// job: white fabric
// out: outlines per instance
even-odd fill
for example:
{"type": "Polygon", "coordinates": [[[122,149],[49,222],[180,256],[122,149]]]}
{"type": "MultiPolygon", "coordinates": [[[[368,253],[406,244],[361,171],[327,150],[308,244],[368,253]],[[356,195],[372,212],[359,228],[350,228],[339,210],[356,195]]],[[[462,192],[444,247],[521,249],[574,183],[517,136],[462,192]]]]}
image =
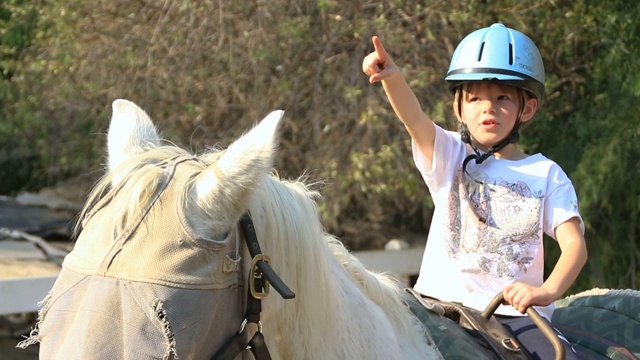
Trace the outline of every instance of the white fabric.
{"type": "Polygon", "coordinates": [[[226,239],[205,239],[196,234],[186,218],[183,196],[191,178],[202,170],[203,165],[195,161],[183,161],[179,158],[166,163],[168,169],[178,166],[173,178],[169,177],[166,191],[159,190],[158,201],[149,205],[149,211],[140,221],[120,231],[117,225],[123,220],[116,216],[119,197],[131,196],[127,192],[114,189],[95,205],[83,223],[84,227],[71,253],[65,258],[62,269],[39,314],[39,330],[34,332],[24,345],[40,341],[40,359],[123,359],[208,359],[236,334],[242,321],[244,293],[239,249],[240,233],[237,227],[232,228],[226,239]]]}
{"type": "MultiPolygon", "coordinates": [[[[577,198],[573,185],[559,165],[541,154],[536,154],[521,160],[513,161],[491,157],[478,166],[472,159],[467,166],[467,171],[472,177],[462,173],[462,163],[472,150],[462,142],[458,133],[448,131],[436,126],[435,149],[431,163],[413,143],[413,158],[431,193],[435,207],[419,277],[414,288],[421,293],[441,300],[461,302],[465,305],[483,311],[494,296],[501,292],[505,286],[518,281],[537,286],[542,285],[544,267],[543,232],[555,239],[555,227],[573,217],[580,217],[577,205],[577,198]],[[478,218],[486,218],[486,223],[481,222],[478,218]]],[[[502,305],[495,313],[514,316],[523,315],[512,307],[502,305]]],[[[549,319],[553,311],[552,306],[543,308],[536,307],[540,314],[549,319]]]]}

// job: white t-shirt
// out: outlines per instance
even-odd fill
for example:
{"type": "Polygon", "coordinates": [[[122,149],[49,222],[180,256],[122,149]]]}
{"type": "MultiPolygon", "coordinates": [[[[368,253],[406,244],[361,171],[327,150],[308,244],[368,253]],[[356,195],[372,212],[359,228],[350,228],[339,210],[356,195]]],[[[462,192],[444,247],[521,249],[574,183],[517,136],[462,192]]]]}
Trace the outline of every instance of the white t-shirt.
{"type": "MultiPolygon", "coordinates": [[[[571,182],[559,165],[541,154],[533,155],[521,160],[513,161],[490,157],[478,166],[473,159],[467,165],[468,174],[463,174],[462,163],[472,152],[456,132],[447,131],[436,125],[433,161],[429,161],[416,146],[412,143],[414,160],[430,191],[435,207],[418,280],[414,288],[420,293],[446,301],[456,301],[475,309],[484,310],[492,299],[507,285],[518,281],[537,286],[542,285],[544,267],[543,232],[555,239],[555,227],[573,217],[580,217],[575,190],[571,182]]],[[[512,307],[501,305],[495,313],[506,315],[523,315],[512,307]]],[[[554,307],[535,307],[545,317],[550,319],[554,307]]]]}

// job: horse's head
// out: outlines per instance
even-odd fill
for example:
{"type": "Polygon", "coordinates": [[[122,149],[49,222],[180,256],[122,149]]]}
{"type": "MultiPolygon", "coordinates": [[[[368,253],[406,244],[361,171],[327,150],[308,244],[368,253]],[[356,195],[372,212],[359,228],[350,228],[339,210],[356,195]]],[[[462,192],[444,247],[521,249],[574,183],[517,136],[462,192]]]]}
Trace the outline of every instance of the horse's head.
{"type": "Polygon", "coordinates": [[[113,104],[113,114],[108,133],[108,161],[105,175],[95,187],[81,215],[74,248],[64,260],[63,267],[41,313],[39,338],[42,352],[53,358],[169,358],[173,355],[188,358],[209,358],[238,332],[243,316],[244,283],[237,223],[271,172],[278,138],[277,130],[283,111],[275,111],[227,148],[196,155],[162,140],[148,115],[133,102],[117,99],[113,104]],[[82,341],[70,340],[78,333],[86,333],[82,341]]]}
{"type": "Polygon", "coordinates": [[[149,117],[142,109],[132,102],[120,99],[113,102],[113,114],[108,133],[108,165],[102,191],[109,187],[113,189],[123,186],[125,181],[130,182],[131,194],[128,198],[129,203],[122,207],[122,211],[126,211],[124,218],[135,219],[130,212],[141,209],[141,205],[149,201],[166,176],[166,169],[146,166],[160,163],[174,157],[194,157],[202,166],[197,167],[185,189],[184,203],[186,219],[198,234],[207,238],[219,238],[229,232],[247,207],[247,202],[253,190],[272,171],[274,155],[278,139],[277,128],[284,111],[273,111],[255,127],[223,151],[212,151],[198,156],[192,155],[177,147],[164,145],[154,125],[149,117]]]}

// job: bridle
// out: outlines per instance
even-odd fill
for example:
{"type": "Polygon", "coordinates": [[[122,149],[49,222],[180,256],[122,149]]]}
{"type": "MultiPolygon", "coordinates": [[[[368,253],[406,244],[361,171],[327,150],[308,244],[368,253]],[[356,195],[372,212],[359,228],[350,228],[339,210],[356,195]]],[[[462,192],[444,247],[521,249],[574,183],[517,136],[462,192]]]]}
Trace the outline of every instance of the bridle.
{"type": "Polygon", "coordinates": [[[262,307],[261,301],[267,297],[269,292],[269,284],[285,299],[293,299],[295,295],[275,272],[271,267],[269,256],[262,254],[250,213],[246,212],[239,221],[240,228],[252,260],[248,278],[247,303],[244,318],[240,326],[240,330],[213,356],[211,360],[232,360],[243,351],[250,350],[256,360],[270,360],[271,358],[264,339],[260,317],[262,307]],[[254,323],[258,329],[248,341],[244,333],[247,323],[254,323]]]}

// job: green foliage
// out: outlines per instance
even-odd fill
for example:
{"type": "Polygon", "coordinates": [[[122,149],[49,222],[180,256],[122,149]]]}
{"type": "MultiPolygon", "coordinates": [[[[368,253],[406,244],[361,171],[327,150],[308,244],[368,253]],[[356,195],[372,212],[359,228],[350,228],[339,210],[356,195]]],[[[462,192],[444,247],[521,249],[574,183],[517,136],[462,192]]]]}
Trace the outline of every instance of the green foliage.
{"type": "MultiPolygon", "coordinates": [[[[638,288],[640,248],[636,245],[639,233],[638,210],[640,203],[640,185],[637,180],[640,174],[637,160],[640,156],[639,133],[637,84],[640,80],[640,63],[634,60],[640,53],[640,46],[637,41],[640,31],[640,27],[635,20],[640,14],[640,6],[623,1],[609,1],[604,3],[577,2],[563,17],[565,27],[558,27],[564,34],[561,41],[542,38],[542,47],[548,51],[545,57],[554,61],[547,61],[548,97],[542,113],[526,131],[524,142],[530,151],[541,151],[558,162],[571,177],[578,192],[581,212],[585,221],[590,260],[574,288],[581,289],[597,286],[638,288]]],[[[552,259],[559,255],[557,247],[551,240],[545,249],[552,259]]],[[[555,262],[547,261],[549,271],[555,262]]]]}
{"type": "Polygon", "coordinates": [[[19,102],[19,96],[13,81],[15,76],[23,68],[21,53],[31,45],[37,21],[37,10],[27,2],[14,0],[0,3],[0,119],[0,170],[0,193],[8,193],[24,187],[30,183],[34,173],[42,167],[42,160],[37,149],[33,148],[29,142],[29,133],[33,134],[24,118],[16,118],[11,115],[15,103],[19,102]]]}
{"type": "MultiPolygon", "coordinates": [[[[274,108],[287,110],[277,167],[281,175],[295,177],[304,173],[321,187],[320,210],[328,230],[343,238],[351,249],[378,247],[392,235],[426,233],[434,205],[411,159],[410,142],[378,84],[370,85],[360,69],[363,57],[372,50],[371,35],[379,35],[431,117],[441,125],[452,124],[451,97],[443,80],[454,46],[470,31],[499,21],[527,33],[540,47],[547,71],[547,97],[535,120],[523,129],[522,147],[529,152],[541,152],[558,162],[571,177],[578,191],[591,257],[574,290],[595,286],[638,287],[638,205],[640,201],[637,105],[640,91],[639,5],[625,0],[595,1],[586,0],[521,2],[512,0],[486,1],[343,1],[339,0],[246,2],[234,0],[202,1],[52,0],[44,3],[15,0],[0,3],[0,169],[0,194],[53,183],[74,176],[99,170],[112,100],[126,97],[145,107],[171,141],[201,151],[211,145],[224,145],[274,108]]],[[[552,258],[558,256],[557,246],[549,240],[546,250],[552,258]]]]}
{"type": "Polygon", "coordinates": [[[591,281],[601,286],[608,285],[618,287],[626,286],[637,288],[640,284],[640,247],[637,240],[640,233],[640,219],[639,215],[640,201],[640,167],[637,162],[640,157],[640,122],[638,116],[640,97],[637,91],[637,85],[640,81],[640,65],[635,57],[640,53],[640,44],[636,41],[640,35],[640,25],[636,20],[640,13],[640,6],[621,1],[595,5],[592,10],[601,14],[606,10],[608,15],[597,18],[596,25],[602,34],[600,56],[595,57],[587,82],[591,87],[578,104],[580,108],[570,120],[579,117],[582,121],[578,140],[586,146],[574,175],[579,181],[578,185],[581,196],[581,211],[589,221],[588,228],[593,251],[589,269],[591,281]]]}

